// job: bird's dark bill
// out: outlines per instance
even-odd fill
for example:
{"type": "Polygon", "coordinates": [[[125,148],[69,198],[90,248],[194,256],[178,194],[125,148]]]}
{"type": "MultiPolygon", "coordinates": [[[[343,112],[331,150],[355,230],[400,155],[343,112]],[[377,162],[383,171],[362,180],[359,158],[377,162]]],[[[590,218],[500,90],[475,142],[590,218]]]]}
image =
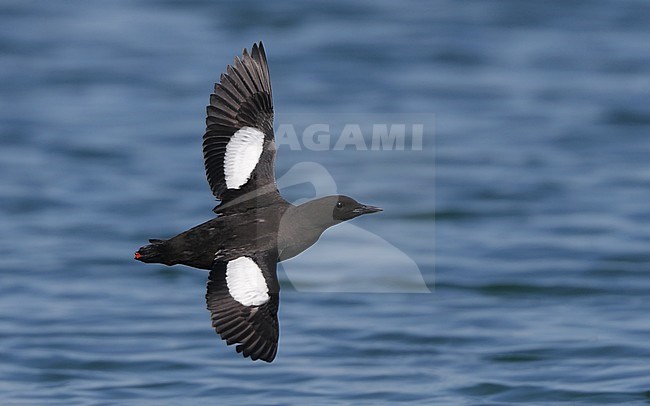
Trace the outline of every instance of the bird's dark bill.
{"type": "Polygon", "coordinates": [[[366,214],[379,212],[383,211],[383,209],[375,206],[364,205],[356,209],[354,209],[354,213],[359,214],[366,214]]]}

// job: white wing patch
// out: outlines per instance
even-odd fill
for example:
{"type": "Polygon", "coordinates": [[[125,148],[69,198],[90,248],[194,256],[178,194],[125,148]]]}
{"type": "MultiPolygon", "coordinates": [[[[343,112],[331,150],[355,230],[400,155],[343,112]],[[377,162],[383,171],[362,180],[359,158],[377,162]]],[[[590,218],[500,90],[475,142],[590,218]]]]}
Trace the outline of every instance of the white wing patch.
{"type": "Polygon", "coordinates": [[[251,258],[245,257],[240,257],[227,263],[226,271],[226,282],[230,295],[238,302],[245,306],[258,306],[264,304],[269,300],[268,287],[261,270],[255,262],[251,258]]]}
{"type": "Polygon", "coordinates": [[[249,179],[258,162],[263,150],[264,138],[264,133],[254,127],[241,127],[231,138],[226,147],[226,151],[224,159],[224,170],[226,185],[228,189],[238,189],[246,183],[249,179]]]}

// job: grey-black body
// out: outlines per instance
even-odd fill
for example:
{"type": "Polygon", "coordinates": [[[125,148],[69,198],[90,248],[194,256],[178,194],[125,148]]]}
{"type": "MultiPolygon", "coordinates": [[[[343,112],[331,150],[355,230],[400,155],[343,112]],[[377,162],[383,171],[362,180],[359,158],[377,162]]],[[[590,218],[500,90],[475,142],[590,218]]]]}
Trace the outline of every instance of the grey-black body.
{"type": "Polygon", "coordinates": [[[374,207],[362,205],[347,196],[330,196],[295,206],[280,197],[271,205],[253,208],[243,212],[235,212],[217,217],[179,234],[167,240],[151,240],[152,245],[139,249],[144,262],[161,263],[167,265],[184,265],[200,269],[211,270],[216,260],[228,261],[254,251],[258,252],[265,251],[277,252],[277,263],[292,258],[314,245],[326,229],[347,219],[380,210],[374,207]],[[338,203],[343,207],[337,208],[338,203]]]}
{"type": "Polygon", "coordinates": [[[276,153],[273,130],[273,103],[267,62],[263,45],[254,44],[250,55],[246,49],[216,84],[207,109],[206,132],[203,138],[203,149],[207,179],[213,194],[221,202],[214,210],[217,217],[166,240],[154,239],[136,252],[135,258],[145,263],[179,264],[210,271],[206,299],[214,328],[228,344],[237,344],[236,350],[245,356],[270,362],[276,357],[279,332],[277,316],[280,288],[276,273],[276,264],[299,254],[314,244],[327,228],[363,214],[377,212],[379,208],[363,205],[346,196],[328,196],[295,206],[283,199],[275,184],[274,165],[276,153]]]}

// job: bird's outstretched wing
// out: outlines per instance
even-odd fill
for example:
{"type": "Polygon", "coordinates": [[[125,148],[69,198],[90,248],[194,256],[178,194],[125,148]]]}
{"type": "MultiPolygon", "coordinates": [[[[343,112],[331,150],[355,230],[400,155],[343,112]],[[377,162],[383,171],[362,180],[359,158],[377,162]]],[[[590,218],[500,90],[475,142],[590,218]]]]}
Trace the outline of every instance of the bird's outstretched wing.
{"type": "Polygon", "coordinates": [[[237,344],[236,351],[253,360],[260,359],[270,363],[275,358],[278,346],[279,328],[277,315],[279,303],[279,286],[276,274],[276,262],[277,256],[270,252],[248,256],[241,256],[232,260],[215,262],[209,276],[206,296],[207,308],[211,312],[212,324],[216,331],[228,345],[237,344]]]}
{"type": "Polygon", "coordinates": [[[276,151],[273,130],[273,110],[271,86],[266,56],[262,43],[253,45],[250,54],[245,48],[241,58],[236,57],[232,66],[228,65],[227,72],[221,75],[220,82],[216,84],[207,109],[206,132],[203,138],[203,151],[207,178],[211,189],[216,198],[220,200],[222,206],[233,200],[246,200],[246,197],[262,195],[266,193],[277,193],[277,188],[275,184],[274,163],[276,151]]]}

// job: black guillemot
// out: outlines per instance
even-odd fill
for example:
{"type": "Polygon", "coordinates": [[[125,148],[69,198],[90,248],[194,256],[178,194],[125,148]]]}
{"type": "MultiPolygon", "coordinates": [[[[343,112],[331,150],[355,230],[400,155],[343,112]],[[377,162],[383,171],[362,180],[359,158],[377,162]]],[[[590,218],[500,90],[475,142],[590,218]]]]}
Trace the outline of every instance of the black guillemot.
{"type": "Polygon", "coordinates": [[[277,353],[279,333],[277,314],[280,288],[276,273],[277,263],[296,256],[314,244],[327,228],[364,214],[378,212],[380,208],[364,205],[347,196],[327,196],[295,206],[285,200],[277,189],[274,172],[276,149],[274,140],[272,92],[266,56],[261,42],[253,45],[250,54],[245,48],[241,58],[237,57],[215,86],[207,111],[206,132],[203,138],[203,151],[207,180],[214,195],[221,203],[213,209],[217,217],[167,240],[151,239],[149,245],[139,248],[134,258],[145,263],[178,264],[209,270],[206,299],[215,330],[228,345],[237,344],[236,351],[254,360],[273,361],[277,353]]]}

